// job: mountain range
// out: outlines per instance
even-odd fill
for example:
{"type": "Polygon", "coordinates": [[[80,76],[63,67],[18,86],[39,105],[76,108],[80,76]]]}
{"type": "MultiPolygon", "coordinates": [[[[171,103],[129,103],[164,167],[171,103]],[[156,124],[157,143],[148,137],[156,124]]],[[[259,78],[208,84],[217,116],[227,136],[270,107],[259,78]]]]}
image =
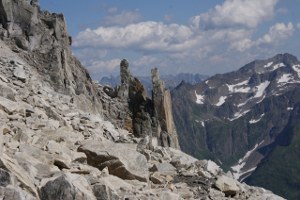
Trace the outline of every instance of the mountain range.
{"type": "Polygon", "coordinates": [[[204,158],[214,160],[227,171],[231,172],[236,179],[247,183],[264,187],[289,199],[300,199],[299,185],[300,181],[299,176],[300,172],[299,161],[300,152],[299,133],[300,77],[300,63],[295,56],[286,53],[277,55],[267,60],[256,60],[233,72],[213,76],[201,83],[194,85],[182,83],[172,91],[173,106],[175,123],[179,134],[179,139],[182,150],[200,159],[204,158]]]}

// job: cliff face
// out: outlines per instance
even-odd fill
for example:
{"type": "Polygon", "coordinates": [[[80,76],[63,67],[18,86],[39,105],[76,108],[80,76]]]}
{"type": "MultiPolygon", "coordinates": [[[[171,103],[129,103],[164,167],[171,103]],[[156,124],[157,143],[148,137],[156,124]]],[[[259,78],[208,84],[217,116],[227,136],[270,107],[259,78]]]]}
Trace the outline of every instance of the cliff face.
{"type": "Polygon", "coordinates": [[[63,14],[51,14],[46,11],[41,11],[37,1],[33,1],[2,0],[0,3],[0,17],[2,28],[0,28],[0,33],[1,39],[23,58],[28,63],[36,67],[39,73],[43,75],[43,79],[47,82],[59,92],[72,95],[75,102],[83,109],[93,113],[102,113],[101,104],[97,97],[97,92],[87,71],[72,54],[70,49],[71,39],[67,32],[65,20],[63,14]]]}

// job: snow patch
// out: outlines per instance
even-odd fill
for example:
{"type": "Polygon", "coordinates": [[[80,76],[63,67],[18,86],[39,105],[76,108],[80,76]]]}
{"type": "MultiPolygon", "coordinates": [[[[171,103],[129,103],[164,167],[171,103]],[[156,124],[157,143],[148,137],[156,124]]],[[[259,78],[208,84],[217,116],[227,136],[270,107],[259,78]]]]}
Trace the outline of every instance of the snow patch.
{"type": "Polygon", "coordinates": [[[295,65],[291,67],[293,68],[295,72],[297,72],[299,79],[300,77],[300,65],[295,65]]]}
{"type": "Polygon", "coordinates": [[[291,107],[287,107],[288,112],[289,111],[291,111],[295,108],[291,107]]]}
{"type": "Polygon", "coordinates": [[[291,74],[284,74],[279,78],[278,83],[293,83],[294,79],[293,80],[293,75],[291,74]]]}
{"type": "Polygon", "coordinates": [[[275,65],[274,65],[272,70],[274,71],[275,70],[279,68],[287,66],[283,63],[279,63],[275,65]]]}
{"type": "Polygon", "coordinates": [[[250,112],[250,110],[246,110],[242,112],[238,112],[234,114],[234,118],[228,118],[229,121],[233,121],[243,116],[249,112],[250,112]]]}
{"type": "Polygon", "coordinates": [[[257,119],[251,119],[249,122],[249,124],[253,124],[257,123],[263,118],[264,114],[263,114],[257,119]]]}
{"type": "MultiPolygon", "coordinates": [[[[239,178],[240,177],[248,173],[250,173],[256,170],[257,167],[253,167],[255,168],[252,168],[246,171],[239,174],[239,178]]],[[[250,175],[250,174],[247,176],[242,178],[240,181],[241,182],[250,175]]]]}
{"type": "Polygon", "coordinates": [[[244,172],[242,172],[242,168],[246,165],[246,159],[249,158],[250,155],[264,142],[264,140],[258,144],[256,144],[254,148],[246,153],[244,157],[240,159],[239,160],[237,165],[231,167],[231,168],[233,172],[233,177],[238,180],[241,176],[245,174],[255,170],[255,168],[253,168],[244,172]]]}
{"type": "Polygon", "coordinates": [[[204,104],[204,100],[205,96],[200,94],[197,94],[196,90],[195,89],[195,93],[197,100],[196,98],[196,103],[199,104],[204,104]]]}
{"type": "Polygon", "coordinates": [[[266,88],[269,86],[270,82],[271,81],[266,81],[260,84],[261,85],[256,86],[256,93],[254,97],[254,98],[258,98],[263,96],[264,93],[266,88]]]}
{"type": "Polygon", "coordinates": [[[220,106],[224,104],[226,99],[227,99],[227,96],[221,96],[219,99],[218,103],[215,104],[216,106],[220,106]]]}
{"type": "Polygon", "coordinates": [[[251,88],[249,87],[242,87],[248,84],[249,82],[249,80],[245,80],[245,81],[232,85],[226,84],[228,88],[229,92],[234,93],[246,93],[250,92],[251,88]]]}
{"type": "Polygon", "coordinates": [[[267,68],[273,65],[273,62],[270,62],[265,65],[264,64],[264,68],[267,68]]]}

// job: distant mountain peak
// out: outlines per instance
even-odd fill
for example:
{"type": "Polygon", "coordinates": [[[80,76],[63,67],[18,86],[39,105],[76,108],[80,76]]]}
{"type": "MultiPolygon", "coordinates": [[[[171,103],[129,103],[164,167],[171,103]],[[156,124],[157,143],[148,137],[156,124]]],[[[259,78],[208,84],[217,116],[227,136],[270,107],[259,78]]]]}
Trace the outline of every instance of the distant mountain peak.
{"type": "Polygon", "coordinates": [[[283,54],[278,54],[268,59],[262,60],[257,60],[249,63],[240,69],[229,73],[215,75],[203,82],[190,87],[185,87],[185,84],[181,84],[173,92],[173,102],[175,114],[175,121],[179,135],[182,149],[187,152],[199,158],[209,158],[219,163],[226,169],[231,169],[236,177],[243,180],[251,175],[265,158],[267,159],[270,154],[277,145],[277,137],[281,134],[285,127],[289,127],[288,123],[294,112],[295,108],[300,105],[300,63],[296,57],[290,54],[287,53],[283,54]],[[181,116],[185,116],[183,120],[181,116]]]}

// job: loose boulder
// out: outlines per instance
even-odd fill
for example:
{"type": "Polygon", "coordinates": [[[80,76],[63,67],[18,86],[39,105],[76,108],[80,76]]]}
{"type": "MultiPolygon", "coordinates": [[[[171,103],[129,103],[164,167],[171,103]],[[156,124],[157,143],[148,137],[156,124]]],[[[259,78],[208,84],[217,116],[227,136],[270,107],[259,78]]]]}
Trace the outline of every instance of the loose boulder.
{"type": "Polygon", "coordinates": [[[238,186],[236,182],[237,181],[233,179],[222,175],[221,177],[220,175],[215,183],[215,187],[224,193],[225,193],[226,196],[233,196],[237,194],[238,191],[239,193],[240,188],[238,186]]]}
{"type": "Polygon", "coordinates": [[[96,167],[101,170],[108,166],[109,173],[119,177],[123,179],[133,180],[137,180],[141,181],[146,182],[148,178],[148,172],[147,161],[144,155],[141,154],[136,151],[136,147],[132,145],[120,144],[116,144],[109,141],[89,141],[84,144],[78,148],[78,151],[83,152],[87,155],[87,163],[92,166],[96,167]]]}
{"type": "Polygon", "coordinates": [[[89,185],[86,180],[82,176],[71,174],[65,174],[53,179],[44,180],[45,184],[39,189],[39,193],[40,199],[45,200],[72,200],[77,199],[94,200],[96,199],[89,185]]]}

